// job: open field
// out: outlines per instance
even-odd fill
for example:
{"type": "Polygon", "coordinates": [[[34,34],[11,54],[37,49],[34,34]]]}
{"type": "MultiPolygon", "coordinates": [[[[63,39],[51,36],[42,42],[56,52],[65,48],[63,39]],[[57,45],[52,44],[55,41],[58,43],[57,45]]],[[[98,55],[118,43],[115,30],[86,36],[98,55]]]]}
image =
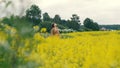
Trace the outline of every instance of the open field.
{"type": "Polygon", "coordinates": [[[27,37],[23,38],[18,35],[10,36],[4,32],[0,32],[0,55],[2,55],[2,57],[0,57],[0,67],[3,68],[11,68],[15,66],[17,67],[15,68],[120,68],[120,31],[103,31],[98,32],[80,32],[65,34],[61,34],[61,36],[60,38],[56,37],[50,37],[44,38],[38,33],[34,34],[34,37],[27,37]]]}

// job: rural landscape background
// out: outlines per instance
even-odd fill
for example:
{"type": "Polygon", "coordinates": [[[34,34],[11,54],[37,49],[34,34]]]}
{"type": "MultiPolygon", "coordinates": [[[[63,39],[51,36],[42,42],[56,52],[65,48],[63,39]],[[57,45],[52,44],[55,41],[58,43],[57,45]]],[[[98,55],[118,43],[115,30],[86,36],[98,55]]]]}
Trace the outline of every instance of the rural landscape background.
{"type": "Polygon", "coordinates": [[[0,9],[1,7],[0,14],[0,68],[120,68],[120,28],[119,13],[109,11],[107,12],[111,14],[107,14],[106,11],[99,11],[96,14],[97,7],[94,8],[92,4],[99,4],[95,6],[99,6],[101,5],[100,9],[102,9],[106,10],[107,8],[113,10],[113,9],[116,10],[116,8],[120,7],[120,5],[116,2],[120,2],[118,0],[112,1],[104,1],[110,3],[105,6],[102,5],[103,1],[97,0],[99,1],[93,1],[95,0],[89,1],[84,1],[80,0],[72,1],[65,0],[65,1],[62,0],[57,2],[56,0],[46,1],[41,0],[41,1],[15,0],[0,0],[0,9]],[[53,23],[56,23],[58,26],[60,34],[60,37],[52,36],[50,34],[51,28],[53,23]],[[85,5],[90,5],[92,6],[84,10],[85,11],[83,14],[83,8],[80,6],[84,6],[85,5]],[[80,9],[81,8],[81,11],[72,11],[76,9],[80,9]],[[94,10],[93,9],[93,7],[95,12],[90,12],[94,10]],[[103,15],[98,14],[101,12],[102,14],[103,15]],[[67,5],[68,3],[72,5],[67,5]],[[102,7],[106,7],[106,8],[102,8],[102,7]],[[82,5],[77,5],[80,4],[82,5]],[[69,6],[69,11],[68,9],[69,6]],[[47,10],[49,11],[44,11],[47,10]]]}

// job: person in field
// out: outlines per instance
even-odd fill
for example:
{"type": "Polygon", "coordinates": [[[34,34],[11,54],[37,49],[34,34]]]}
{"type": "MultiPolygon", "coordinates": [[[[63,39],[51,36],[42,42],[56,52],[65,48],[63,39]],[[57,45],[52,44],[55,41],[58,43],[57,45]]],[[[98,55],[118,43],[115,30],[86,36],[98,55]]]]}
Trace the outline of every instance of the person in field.
{"type": "Polygon", "coordinates": [[[51,32],[51,36],[59,36],[60,32],[59,34],[59,30],[56,23],[53,23],[52,26],[51,32]]]}

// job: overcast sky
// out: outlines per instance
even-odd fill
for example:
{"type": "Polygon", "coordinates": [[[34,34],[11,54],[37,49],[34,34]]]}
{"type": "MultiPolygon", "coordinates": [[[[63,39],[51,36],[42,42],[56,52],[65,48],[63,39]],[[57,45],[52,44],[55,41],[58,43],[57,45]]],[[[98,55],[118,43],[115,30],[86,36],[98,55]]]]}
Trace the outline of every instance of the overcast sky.
{"type": "MultiPolygon", "coordinates": [[[[94,20],[94,21],[99,23],[100,24],[120,24],[120,0],[31,0],[32,4],[33,3],[38,5],[42,11],[42,13],[47,12],[48,12],[51,17],[54,17],[55,14],[59,14],[62,18],[63,19],[70,19],[71,15],[74,14],[78,14],[76,15],[80,16],[81,24],[83,20],[88,17],[94,20]]],[[[30,0],[26,0],[26,1],[30,1],[30,0]]],[[[18,0],[14,0],[16,1],[18,0]]],[[[25,2],[27,3],[29,2],[25,2]]]]}

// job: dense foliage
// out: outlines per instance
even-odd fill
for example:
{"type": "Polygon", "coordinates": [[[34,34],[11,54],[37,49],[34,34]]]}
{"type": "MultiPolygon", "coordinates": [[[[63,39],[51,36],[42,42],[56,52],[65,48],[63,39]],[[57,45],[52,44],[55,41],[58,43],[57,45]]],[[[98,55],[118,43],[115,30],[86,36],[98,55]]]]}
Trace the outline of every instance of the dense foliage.
{"type": "Polygon", "coordinates": [[[120,25],[99,25],[100,28],[105,27],[103,28],[115,30],[120,30],[120,25]]]}
{"type": "Polygon", "coordinates": [[[83,24],[85,25],[83,26],[87,28],[87,30],[91,30],[98,31],[100,29],[98,24],[91,19],[89,18],[87,18],[85,19],[83,24]]]}
{"type": "Polygon", "coordinates": [[[41,11],[38,6],[34,5],[33,5],[28,9],[26,11],[26,18],[30,21],[35,25],[38,25],[40,23],[41,19],[41,11]]]}

